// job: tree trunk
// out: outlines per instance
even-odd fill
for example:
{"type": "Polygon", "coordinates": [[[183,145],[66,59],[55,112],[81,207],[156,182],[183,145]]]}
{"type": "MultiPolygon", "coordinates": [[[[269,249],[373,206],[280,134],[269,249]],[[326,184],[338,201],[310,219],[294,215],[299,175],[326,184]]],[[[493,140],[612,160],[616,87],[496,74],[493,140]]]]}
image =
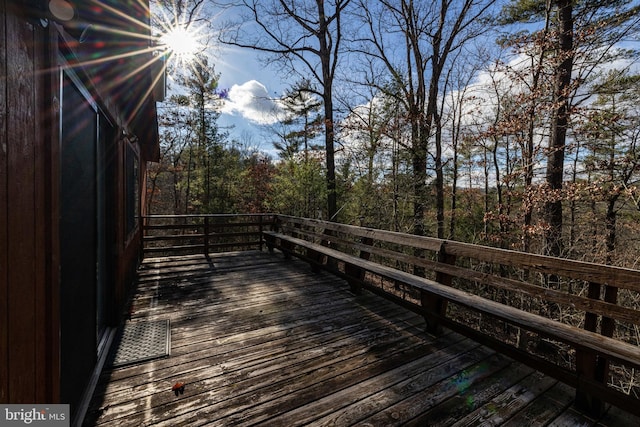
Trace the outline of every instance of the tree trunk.
{"type": "Polygon", "coordinates": [[[614,256],[616,236],[616,230],[617,214],[615,209],[615,205],[618,197],[613,195],[608,201],[607,206],[607,210],[605,219],[606,237],[606,256],[605,263],[611,266],[614,260],[614,256]]]}
{"type": "Polygon", "coordinates": [[[324,98],[325,114],[325,140],[326,162],[327,169],[326,173],[327,189],[327,199],[328,221],[337,221],[337,196],[336,187],[335,164],[334,136],[333,107],[330,84],[325,84],[324,98]]]}
{"type": "Polygon", "coordinates": [[[460,134],[459,127],[460,120],[459,119],[457,126],[456,136],[455,137],[453,147],[453,159],[452,182],[451,198],[450,213],[450,221],[449,234],[447,238],[452,240],[455,239],[456,214],[457,204],[457,194],[458,172],[459,165],[458,162],[458,139],[460,134]]]}
{"type": "Polygon", "coordinates": [[[545,209],[548,225],[548,230],[545,237],[547,254],[553,256],[560,256],[562,252],[562,197],[560,193],[563,187],[564,160],[566,137],[569,115],[569,100],[571,81],[571,75],[573,63],[573,29],[572,0],[557,0],[560,30],[559,40],[560,44],[558,54],[561,60],[555,72],[554,104],[555,109],[552,121],[547,166],[546,181],[550,192],[549,199],[545,204],[545,209]]]}
{"type": "Polygon", "coordinates": [[[187,180],[186,185],[185,196],[184,215],[189,214],[189,204],[191,185],[191,172],[192,154],[192,150],[190,147],[189,152],[189,154],[187,166],[187,180]]]}
{"type": "Polygon", "coordinates": [[[412,123],[412,140],[416,142],[413,149],[413,157],[412,162],[414,179],[413,184],[414,196],[413,211],[414,215],[413,234],[420,236],[425,236],[424,217],[427,197],[426,192],[426,153],[427,155],[426,140],[423,145],[420,137],[417,123],[412,123]]]}
{"type": "MultiPolygon", "coordinates": [[[[324,104],[326,165],[327,167],[326,177],[327,185],[327,199],[328,221],[338,221],[337,216],[338,212],[337,205],[335,166],[334,129],[334,116],[332,86],[333,84],[333,72],[332,67],[335,63],[332,64],[332,42],[333,38],[328,29],[328,25],[323,2],[318,1],[319,25],[318,35],[319,47],[318,55],[321,63],[322,71],[323,100],[324,104]]],[[[337,10],[335,17],[339,18],[339,13],[337,10]]],[[[340,42],[338,33],[336,43],[340,42]]]]}
{"type": "Polygon", "coordinates": [[[444,215],[445,207],[444,182],[444,165],[443,158],[442,135],[442,125],[439,113],[435,110],[434,115],[434,122],[436,131],[435,140],[436,149],[435,164],[436,178],[435,182],[436,192],[436,209],[437,231],[437,237],[440,239],[444,239],[445,221],[444,215]]]}

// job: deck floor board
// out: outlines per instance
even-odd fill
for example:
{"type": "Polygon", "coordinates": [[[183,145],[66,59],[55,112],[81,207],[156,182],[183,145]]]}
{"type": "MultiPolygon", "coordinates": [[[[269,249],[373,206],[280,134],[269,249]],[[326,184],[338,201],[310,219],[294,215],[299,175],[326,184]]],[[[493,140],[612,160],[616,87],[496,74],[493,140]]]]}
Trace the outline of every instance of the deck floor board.
{"type": "MultiPolygon", "coordinates": [[[[307,264],[264,252],[254,251],[210,255],[146,259],[141,267],[129,321],[171,319],[171,356],[138,364],[104,369],[85,420],[85,426],[209,425],[232,426],[252,425],[281,426],[415,425],[420,426],[481,425],[592,425],[596,422],[572,409],[574,390],[449,330],[437,338],[424,332],[423,318],[371,293],[352,294],[345,282],[327,273],[313,273],[307,264]],[[186,383],[184,394],[175,395],[170,388],[177,382],[186,383]]],[[[639,420],[612,408],[599,425],[620,426],[639,420]]]]}

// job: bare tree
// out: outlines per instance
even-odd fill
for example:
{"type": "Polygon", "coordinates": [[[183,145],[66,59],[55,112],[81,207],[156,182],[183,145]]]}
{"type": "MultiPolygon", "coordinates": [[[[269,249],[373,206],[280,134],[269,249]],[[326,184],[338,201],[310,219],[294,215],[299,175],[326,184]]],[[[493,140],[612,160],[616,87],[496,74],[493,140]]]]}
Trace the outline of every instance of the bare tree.
{"type": "Polygon", "coordinates": [[[369,92],[362,97],[370,101],[349,108],[349,113],[341,123],[341,131],[342,139],[346,141],[345,148],[345,155],[354,166],[356,180],[355,184],[359,191],[350,192],[352,204],[356,206],[357,216],[361,223],[371,226],[381,227],[390,217],[397,218],[397,210],[393,210],[391,215],[387,215],[385,210],[388,206],[381,193],[380,188],[386,173],[390,172],[391,179],[394,180],[393,165],[392,139],[397,139],[397,113],[394,100],[384,96],[378,96],[374,87],[365,84],[364,88],[369,92]],[[390,166],[392,171],[387,171],[390,166]]]}
{"type": "Polygon", "coordinates": [[[478,34],[479,17],[483,16],[494,2],[493,0],[471,0],[459,1],[443,0],[436,2],[417,2],[410,0],[382,0],[377,3],[382,7],[372,7],[370,2],[360,0],[358,12],[369,33],[361,36],[361,52],[380,61],[385,66],[399,91],[386,94],[390,96],[400,96],[399,100],[407,112],[411,130],[414,184],[414,234],[425,235],[424,215],[428,199],[427,182],[427,161],[429,154],[433,161],[435,170],[437,231],[439,237],[444,237],[444,175],[441,107],[438,102],[441,91],[441,82],[451,54],[459,49],[468,40],[478,34]],[[435,135],[435,152],[430,152],[429,143],[435,135]]]}
{"type": "Polygon", "coordinates": [[[324,106],[324,120],[325,136],[327,200],[328,218],[336,221],[337,212],[337,201],[335,167],[333,86],[341,50],[342,36],[342,18],[344,10],[352,0],[312,1],[275,0],[263,1],[254,0],[240,2],[240,7],[248,14],[243,24],[238,24],[235,29],[222,32],[221,39],[223,43],[256,50],[267,54],[292,74],[301,74],[300,68],[304,68],[319,87],[318,91],[308,88],[322,98],[324,106]],[[245,31],[247,26],[252,26],[252,31],[245,31]]]}
{"type": "MultiPolygon", "coordinates": [[[[483,60],[482,55],[474,56],[468,49],[460,49],[455,54],[452,61],[452,66],[448,69],[444,83],[444,91],[448,96],[442,96],[442,103],[441,110],[446,112],[445,121],[449,128],[448,133],[452,154],[450,164],[451,186],[450,217],[447,239],[455,239],[456,215],[458,199],[457,189],[459,177],[460,158],[459,153],[460,148],[469,137],[471,125],[476,115],[474,110],[477,103],[472,92],[472,82],[481,68],[483,60]]],[[[488,190],[485,190],[485,199],[488,199],[488,190]]],[[[488,170],[487,165],[484,170],[488,170]]]]}

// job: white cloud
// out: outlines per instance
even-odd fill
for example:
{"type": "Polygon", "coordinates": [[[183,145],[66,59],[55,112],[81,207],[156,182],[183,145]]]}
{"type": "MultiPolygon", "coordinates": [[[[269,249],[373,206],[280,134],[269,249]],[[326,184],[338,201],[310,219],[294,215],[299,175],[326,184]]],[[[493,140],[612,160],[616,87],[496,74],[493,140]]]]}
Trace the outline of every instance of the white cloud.
{"type": "Polygon", "coordinates": [[[241,117],[257,124],[271,124],[277,122],[282,113],[282,110],[277,99],[270,97],[266,87],[261,83],[256,80],[250,80],[240,85],[235,84],[229,89],[228,98],[225,102],[222,109],[222,113],[241,117]]]}

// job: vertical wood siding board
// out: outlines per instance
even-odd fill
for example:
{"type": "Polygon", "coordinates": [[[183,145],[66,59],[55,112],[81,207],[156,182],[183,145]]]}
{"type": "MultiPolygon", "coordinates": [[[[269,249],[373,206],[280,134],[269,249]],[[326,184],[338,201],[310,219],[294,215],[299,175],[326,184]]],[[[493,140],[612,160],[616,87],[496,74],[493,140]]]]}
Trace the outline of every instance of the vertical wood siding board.
{"type": "Polygon", "coordinates": [[[9,350],[9,380],[10,400],[14,403],[27,403],[35,401],[35,377],[34,312],[34,234],[33,236],[35,190],[34,185],[33,130],[34,112],[33,97],[34,89],[33,72],[33,48],[28,45],[34,34],[25,21],[11,18],[7,23],[7,101],[10,105],[7,123],[9,129],[7,149],[8,163],[8,198],[10,205],[8,216],[8,279],[9,287],[8,306],[9,328],[8,334],[9,350]]]}
{"type": "Polygon", "coordinates": [[[47,211],[45,201],[45,153],[44,134],[48,121],[46,115],[46,101],[44,89],[44,74],[40,71],[45,69],[45,52],[43,48],[44,36],[44,28],[36,26],[33,35],[32,41],[34,60],[32,72],[34,84],[34,97],[35,115],[31,126],[33,134],[33,148],[34,168],[33,172],[34,190],[33,217],[34,243],[34,288],[34,318],[35,370],[36,385],[35,392],[36,402],[50,402],[47,397],[49,386],[48,376],[47,343],[47,324],[46,317],[47,311],[45,294],[46,290],[46,270],[45,231],[44,227],[47,211]]]}
{"type": "Polygon", "coordinates": [[[59,100],[60,88],[59,73],[57,65],[58,59],[58,51],[50,46],[57,46],[58,33],[51,25],[47,31],[44,49],[48,54],[47,61],[48,69],[52,71],[45,76],[46,82],[45,92],[47,108],[45,117],[48,121],[45,127],[48,133],[44,135],[43,141],[45,145],[44,150],[46,154],[45,167],[45,213],[45,228],[47,259],[46,278],[47,324],[47,359],[50,372],[49,403],[60,403],[60,273],[59,202],[60,152],[59,127],[59,100]]]}
{"type": "MultiPolygon", "coordinates": [[[[6,121],[7,109],[6,101],[7,97],[6,79],[0,77],[0,403],[7,403],[9,398],[8,381],[8,256],[8,224],[7,211],[8,207],[7,188],[7,157],[6,153],[7,141],[7,125],[6,121]]],[[[6,0],[0,0],[0,75],[7,76],[6,57],[7,42],[6,37],[6,0]]]]}
{"type": "Polygon", "coordinates": [[[59,157],[56,112],[52,107],[54,94],[59,93],[59,86],[56,76],[57,50],[49,47],[57,45],[57,32],[50,26],[46,28],[38,27],[34,43],[36,55],[35,69],[36,83],[35,105],[39,106],[37,110],[34,125],[35,190],[36,194],[34,211],[36,214],[34,227],[36,239],[35,246],[35,257],[37,277],[36,284],[36,335],[35,340],[37,349],[36,377],[40,381],[36,390],[37,401],[51,403],[59,402],[59,346],[57,341],[59,337],[59,267],[58,248],[54,242],[58,243],[58,224],[59,212],[54,206],[54,199],[58,194],[58,169],[53,167],[52,162],[59,157]]]}

